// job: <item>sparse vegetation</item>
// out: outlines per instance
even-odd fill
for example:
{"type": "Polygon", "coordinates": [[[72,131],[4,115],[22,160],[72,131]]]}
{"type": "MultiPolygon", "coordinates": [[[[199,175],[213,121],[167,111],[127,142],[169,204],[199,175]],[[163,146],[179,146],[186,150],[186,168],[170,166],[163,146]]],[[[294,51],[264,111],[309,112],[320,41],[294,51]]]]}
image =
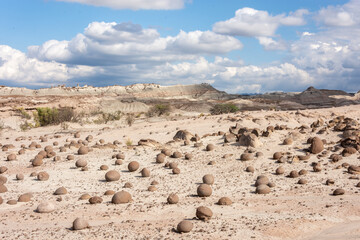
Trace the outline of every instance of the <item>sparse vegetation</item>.
{"type": "Polygon", "coordinates": [[[126,141],[126,146],[132,146],[133,144],[133,142],[129,137],[126,141]]]}
{"type": "Polygon", "coordinates": [[[166,104],[156,104],[156,105],[150,108],[146,114],[147,117],[151,117],[165,115],[169,115],[171,109],[170,105],[166,104]]]}
{"type": "Polygon", "coordinates": [[[76,115],[73,109],[69,107],[62,108],[56,109],[58,108],[40,107],[38,108],[37,108],[33,115],[34,115],[34,119],[36,123],[35,127],[41,126],[54,125],[59,124],[65,122],[74,122],[79,121],[79,116],[76,115]]]}
{"type": "Polygon", "coordinates": [[[30,130],[30,129],[35,127],[33,124],[27,121],[23,122],[25,123],[20,124],[20,128],[23,132],[24,131],[30,130]]]}
{"type": "Polygon", "coordinates": [[[16,111],[22,118],[27,119],[31,119],[31,115],[25,111],[23,107],[19,108],[17,108],[16,111]]]}
{"type": "Polygon", "coordinates": [[[134,124],[135,118],[134,114],[128,114],[126,118],[126,121],[129,126],[132,126],[133,122],[134,124]]]}
{"type": "Polygon", "coordinates": [[[230,113],[234,113],[240,110],[239,109],[235,104],[227,103],[229,104],[217,104],[212,108],[210,110],[211,114],[214,115],[225,114],[230,113]]]}
{"type": "Polygon", "coordinates": [[[100,115],[97,119],[93,121],[96,124],[105,124],[111,121],[117,121],[121,119],[122,113],[121,111],[117,111],[113,113],[97,112],[97,115],[100,115]]]}
{"type": "Polygon", "coordinates": [[[68,130],[69,128],[69,124],[65,122],[62,122],[60,126],[62,130],[68,130]]]}

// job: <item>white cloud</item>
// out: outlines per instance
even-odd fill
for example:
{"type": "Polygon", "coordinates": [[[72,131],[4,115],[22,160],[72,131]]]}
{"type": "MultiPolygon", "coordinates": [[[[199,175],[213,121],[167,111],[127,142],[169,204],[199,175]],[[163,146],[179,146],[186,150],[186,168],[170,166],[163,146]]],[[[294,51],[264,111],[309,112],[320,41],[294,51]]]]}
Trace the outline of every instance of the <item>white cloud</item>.
{"type": "Polygon", "coordinates": [[[264,47],[265,50],[286,50],[287,48],[286,44],[285,42],[281,40],[282,41],[275,41],[274,39],[267,37],[257,37],[257,40],[258,38],[260,44],[264,47]]]}
{"type": "Polygon", "coordinates": [[[360,1],[358,0],[352,0],[347,3],[343,5],[339,6],[329,6],[320,10],[315,17],[316,20],[320,23],[325,25],[326,26],[349,27],[353,26],[358,25],[360,24],[360,1]]]}
{"type": "Polygon", "coordinates": [[[310,13],[304,9],[297,10],[295,13],[291,13],[287,16],[283,14],[272,16],[266,11],[260,11],[255,9],[249,8],[243,8],[238,10],[237,10],[234,17],[228,20],[215,23],[213,27],[213,31],[217,33],[231,35],[235,36],[264,37],[274,36],[275,33],[279,26],[283,25],[290,26],[299,26],[305,24],[304,15],[310,13]]]}
{"type": "Polygon", "coordinates": [[[241,61],[235,62],[228,59],[218,58],[213,63],[201,57],[192,62],[183,62],[175,64],[168,64],[156,66],[152,72],[144,73],[143,79],[152,79],[170,84],[175,84],[180,82],[183,84],[189,84],[207,82],[220,89],[225,90],[230,93],[247,92],[259,92],[279,90],[283,89],[292,90],[299,88],[305,88],[313,83],[313,78],[305,71],[300,69],[289,63],[285,63],[278,66],[264,67],[260,67],[251,65],[247,66],[243,66],[241,61]]]}
{"type": "Polygon", "coordinates": [[[74,77],[83,77],[91,75],[93,71],[92,67],[82,66],[74,66],[70,67],[66,65],[55,62],[44,62],[33,58],[29,58],[23,53],[6,45],[0,45],[0,80],[4,80],[15,83],[20,83],[24,85],[47,85],[63,83],[74,77]]]}
{"type": "Polygon", "coordinates": [[[150,63],[193,59],[198,55],[203,55],[224,54],[234,50],[241,49],[242,45],[240,41],[233,37],[214,33],[209,31],[204,32],[200,31],[186,32],[182,31],[176,36],[160,37],[159,33],[154,29],[144,29],[139,25],[131,23],[117,23],[93,22],[85,29],[84,34],[78,34],[75,38],[70,41],[63,41],[51,40],[46,42],[40,46],[31,46],[28,48],[29,56],[45,61],[56,61],[64,63],[99,66],[103,65],[134,64],[141,62],[146,62],[150,63]]]}
{"type": "Polygon", "coordinates": [[[58,0],[56,1],[70,2],[74,2],[83,4],[96,6],[107,7],[115,9],[129,9],[136,10],[143,9],[166,10],[176,9],[180,9],[184,7],[185,0],[58,0]]]}
{"type": "Polygon", "coordinates": [[[358,91],[360,88],[359,82],[360,76],[360,28],[341,28],[335,27],[321,32],[310,34],[303,34],[299,40],[293,43],[291,47],[292,63],[300,68],[305,70],[317,79],[316,85],[326,88],[339,89],[344,89],[350,91],[358,91]]]}

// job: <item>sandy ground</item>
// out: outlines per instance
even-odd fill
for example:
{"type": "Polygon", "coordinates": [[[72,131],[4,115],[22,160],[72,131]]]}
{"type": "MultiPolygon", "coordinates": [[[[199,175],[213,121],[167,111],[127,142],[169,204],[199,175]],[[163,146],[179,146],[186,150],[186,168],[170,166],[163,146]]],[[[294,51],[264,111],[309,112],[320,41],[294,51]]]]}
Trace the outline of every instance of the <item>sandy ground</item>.
{"type": "Polygon", "coordinates": [[[3,129],[0,139],[2,145],[13,144],[15,148],[0,152],[0,166],[5,166],[9,169],[2,175],[7,177],[8,192],[0,193],[4,201],[0,206],[0,239],[302,239],[311,240],[360,239],[360,192],[356,185],[360,180],[347,173],[345,168],[336,168],[343,163],[359,165],[359,152],[347,157],[336,163],[330,163],[328,157],[319,158],[313,153],[308,161],[277,163],[272,158],[274,152],[280,151],[293,155],[304,155],[303,149],[308,148],[307,138],[317,136],[327,141],[325,148],[335,146],[341,138],[341,132],[328,131],[320,135],[308,129],[296,139],[292,145],[282,145],[283,141],[293,129],[304,124],[308,126],[319,118],[328,121],[337,116],[344,115],[359,121],[360,110],[358,106],[314,110],[305,110],[298,114],[294,111],[279,112],[271,111],[247,112],[237,114],[188,118],[171,121],[161,119],[136,122],[132,127],[114,123],[106,125],[92,125],[80,126],[73,123],[66,132],[58,126],[39,128],[24,132],[3,129]],[[162,164],[156,164],[155,159],[161,148],[139,146],[127,147],[125,143],[131,140],[135,146],[140,139],[150,138],[164,144],[171,140],[180,128],[201,136],[221,131],[226,132],[237,123],[245,127],[265,130],[268,125],[285,124],[289,130],[277,130],[269,137],[259,137],[264,146],[256,148],[256,152],[263,152],[263,156],[250,161],[240,161],[240,156],[247,148],[233,143],[224,145],[223,136],[207,136],[200,139],[204,146],[197,148],[194,144],[184,145],[182,141],[166,145],[169,149],[183,153],[191,153],[195,156],[191,160],[168,158],[164,162],[176,162],[182,172],[176,175],[162,164]],[[86,155],[78,155],[76,147],[68,148],[66,152],[59,152],[59,147],[71,140],[84,140],[90,133],[95,138],[89,145],[94,146],[101,138],[110,143],[117,139],[122,143],[115,148],[105,147],[95,148],[86,155]],[[53,149],[62,160],[54,162],[50,157],[39,167],[32,167],[30,160],[47,145],[51,145],[56,141],[60,144],[53,149]],[[215,178],[212,196],[205,198],[198,197],[196,189],[205,174],[213,174],[215,178]],[[268,195],[255,194],[255,182],[257,175],[265,174],[275,185],[268,195]],[[112,196],[104,196],[106,190],[120,191],[125,190],[132,194],[133,203],[115,205],[111,203],[112,196]],[[206,222],[196,219],[195,211],[198,206],[208,206],[213,212],[213,218],[206,222]],[[105,182],[105,172],[99,169],[104,164],[120,172],[120,180],[115,182],[105,182]],[[175,231],[177,224],[184,219],[192,220],[194,227],[190,233],[180,234],[175,231]],[[304,185],[297,184],[299,178],[289,178],[285,176],[292,170],[306,169],[309,173],[302,177],[309,182],[304,185]],[[77,216],[89,220],[90,228],[79,231],[72,231],[72,223],[77,216]],[[55,211],[48,213],[39,213],[35,211],[41,201],[52,201],[56,207],[55,211]],[[20,195],[31,191],[33,197],[30,202],[8,205],[7,201],[13,199],[17,200],[20,195]],[[83,193],[104,198],[101,204],[91,204],[86,200],[78,200],[83,193]],[[27,148],[22,156],[17,153],[23,143],[26,147],[33,141],[40,143],[42,148],[32,150],[27,148]],[[46,181],[39,181],[34,177],[30,177],[31,172],[47,171],[51,177],[46,181]],[[75,168],[75,161],[79,159],[86,159],[88,163],[88,172],[75,168]],[[126,155],[123,165],[115,165],[112,155],[120,152],[126,155]],[[169,205],[166,200],[170,193],[177,193],[180,199],[179,204],[169,205]],[[130,161],[138,161],[141,167],[135,172],[129,172],[126,167],[130,161]],[[233,203],[228,206],[217,205],[218,198],[229,197],[233,203]],[[61,185],[69,191],[66,195],[58,196],[52,194],[61,185]],[[321,162],[322,172],[312,172],[311,162],[321,162]],[[150,178],[141,177],[140,170],[145,167],[151,170],[150,178]],[[332,192],[337,188],[343,188],[346,194],[333,197],[332,192]],[[153,180],[158,181],[157,190],[153,192],[147,190],[153,180]],[[275,169],[281,165],[285,168],[285,175],[275,175],[275,169]],[[13,152],[17,154],[17,160],[13,161],[6,161],[7,156],[13,152]],[[216,146],[214,151],[205,151],[205,146],[210,143],[216,146]],[[23,173],[26,179],[18,181],[14,176],[19,173],[23,173]],[[331,186],[325,185],[326,179],[335,179],[335,184],[331,186]],[[244,170],[249,166],[255,167],[255,173],[249,173],[244,170]],[[68,154],[74,154],[76,160],[65,160],[68,154]],[[125,182],[133,183],[133,188],[123,188],[125,182]],[[47,142],[40,142],[39,136],[47,136],[47,142]],[[81,133],[81,138],[73,138],[76,131],[81,133]],[[24,136],[24,140],[16,141],[19,136],[24,136]],[[232,154],[227,158],[222,158],[226,154],[232,154]],[[209,165],[209,161],[214,161],[215,165],[209,165]]]}

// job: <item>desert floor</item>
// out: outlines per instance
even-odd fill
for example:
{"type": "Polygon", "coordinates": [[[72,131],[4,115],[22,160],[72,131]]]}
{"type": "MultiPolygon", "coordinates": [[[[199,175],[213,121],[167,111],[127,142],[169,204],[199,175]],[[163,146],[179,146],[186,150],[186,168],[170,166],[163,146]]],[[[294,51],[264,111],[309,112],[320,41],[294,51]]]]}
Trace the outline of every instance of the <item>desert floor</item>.
{"type": "Polygon", "coordinates": [[[304,134],[297,134],[292,145],[283,145],[283,141],[294,129],[304,125],[308,126],[321,117],[326,122],[338,116],[344,115],[359,121],[360,115],[359,105],[336,108],[295,111],[267,111],[247,112],[214,116],[186,117],[170,120],[160,118],[138,121],[130,127],[124,124],[84,125],[70,124],[69,130],[62,130],[59,126],[41,127],[24,132],[6,129],[1,132],[0,141],[1,145],[12,144],[16,147],[0,152],[0,166],[5,166],[9,169],[1,175],[7,177],[7,192],[0,194],[4,201],[0,206],[0,239],[304,239],[311,240],[360,239],[360,188],[356,187],[360,180],[357,175],[349,174],[342,164],[360,165],[359,152],[347,157],[336,163],[331,163],[329,157],[332,151],[322,157],[312,154],[308,161],[277,163],[273,158],[274,152],[284,152],[287,156],[304,155],[303,149],[308,149],[307,138],[317,136],[327,141],[325,148],[336,146],[343,134],[330,129],[321,134],[306,128],[304,134]],[[234,143],[224,144],[224,137],[216,134],[202,137],[207,134],[226,132],[237,123],[244,127],[264,130],[270,125],[287,125],[287,130],[276,130],[268,137],[259,137],[263,145],[254,150],[265,154],[250,161],[241,161],[240,156],[247,148],[234,143]],[[170,150],[194,154],[191,160],[167,157],[165,162],[177,162],[181,173],[176,175],[162,164],[156,164],[155,160],[162,147],[136,146],[139,139],[154,139],[170,150]],[[56,141],[60,144],[53,148],[61,160],[45,159],[42,166],[32,168],[31,161],[40,150],[56,141]],[[93,150],[85,155],[77,155],[77,147],[68,147],[66,152],[60,152],[58,148],[72,140],[84,140],[89,134],[95,138],[89,144],[93,150]],[[178,130],[186,130],[201,137],[202,146],[184,145],[184,141],[170,142],[178,130]],[[197,196],[197,188],[205,174],[212,174],[215,178],[210,197],[202,198],[197,196]],[[126,204],[111,204],[111,196],[104,196],[105,190],[128,191],[134,200],[126,204]],[[256,194],[254,183],[258,175],[266,175],[274,185],[269,194],[256,194]],[[196,219],[195,213],[198,206],[208,206],[213,212],[213,217],[207,222],[196,219]],[[100,166],[105,165],[120,172],[120,181],[106,182],[104,176],[107,171],[100,170],[100,166]],[[185,219],[192,221],[194,226],[191,232],[181,234],[176,232],[177,223],[185,219]],[[71,230],[72,223],[77,216],[88,220],[90,227],[79,231],[71,230]],[[43,200],[55,203],[55,210],[50,213],[39,213],[34,211],[43,200]],[[31,201],[8,205],[7,200],[17,200],[20,195],[29,192],[33,194],[31,201]],[[91,204],[86,200],[78,200],[85,193],[103,198],[103,203],[91,204]],[[29,174],[45,170],[50,176],[48,181],[40,181],[29,174]],[[75,160],[85,159],[88,163],[88,172],[75,167],[75,160]],[[291,171],[305,169],[308,173],[298,178],[285,177],[291,171]],[[115,165],[113,155],[120,152],[126,155],[122,165],[115,165]],[[167,204],[167,198],[170,193],[176,193],[180,199],[178,204],[167,204]],[[135,172],[129,172],[127,166],[130,161],[138,161],[141,167],[135,172]],[[215,204],[223,196],[229,197],[233,203],[227,206],[215,204]],[[59,196],[53,194],[61,185],[67,189],[68,194],[59,196]],[[98,143],[101,138],[107,143],[118,139],[122,144],[116,146],[98,143]],[[336,188],[344,188],[346,194],[339,196],[331,195],[336,188]],[[318,172],[313,171],[311,162],[320,162],[322,170],[318,172]],[[140,170],[145,167],[151,171],[150,177],[141,177],[140,170]],[[147,191],[153,179],[158,182],[156,191],[147,191]],[[275,171],[280,165],[285,168],[285,175],[275,175],[275,171]],[[41,144],[41,148],[29,149],[29,144],[34,141],[41,144]],[[6,161],[9,153],[16,153],[17,161],[6,161]],[[211,143],[215,145],[214,151],[206,151],[205,147],[211,143]],[[296,184],[301,177],[309,182],[304,185],[296,184]],[[327,179],[333,179],[335,184],[329,186],[325,184],[327,179]],[[24,180],[15,180],[18,173],[24,174],[24,180]],[[26,145],[24,154],[18,154],[22,144],[26,145]],[[256,170],[252,173],[244,171],[250,165],[256,170]],[[123,188],[126,182],[132,183],[133,188],[123,188]],[[66,160],[68,154],[74,154],[74,160],[66,160]],[[47,136],[47,142],[40,142],[41,136],[47,136]],[[74,132],[80,132],[80,138],[74,138],[74,132]],[[131,140],[134,146],[126,146],[131,140]]]}

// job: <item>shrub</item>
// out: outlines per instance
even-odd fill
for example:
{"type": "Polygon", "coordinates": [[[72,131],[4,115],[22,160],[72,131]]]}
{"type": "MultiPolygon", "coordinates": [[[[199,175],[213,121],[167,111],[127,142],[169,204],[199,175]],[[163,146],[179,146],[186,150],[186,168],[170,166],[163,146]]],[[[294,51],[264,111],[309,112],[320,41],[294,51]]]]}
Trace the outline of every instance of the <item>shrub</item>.
{"type": "MultiPolygon", "coordinates": [[[[117,111],[113,113],[106,113],[101,111],[96,113],[98,115],[100,115],[97,119],[93,121],[96,124],[101,124],[105,123],[105,124],[109,122],[110,121],[115,121],[120,120],[121,116],[122,116],[122,112],[121,111],[117,111]]],[[[91,114],[95,114],[94,112],[91,114]]]]}
{"type": "Polygon", "coordinates": [[[27,121],[23,122],[25,123],[20,124],[20,128],[22,131],[26,131],[30,129],[36,127],[31,123],[30,123],[27,121]]]}
{"type": "Polygon", "coordinates": [[[129,137],[126,142],[127,147],[128,146],[132,146],[133,143],[131,139],[129,137]]]}
{"type": "Polygon", "coordinates": [[[75,113],[73,109],[69,107],[62,108],[56,109],[58,108],[40,107],[36,108],[36,112],[34,112],[34,118],[36,122],[36,127],[39,126],[43,126],[61,124],[59,123],[66,122],[76,121],[78,120],[75,113]]]}
{"type": "Polygon", "coordinates": [[[127,124],[130,126],[132,126],[133,122],[134,124],[135,118],[134,114],[128,114],[126,120],[127,124]]]}
{"type": "Polygon", "coordinates": [[[163,114],[168,115],[171,109],[170,105],[166,104],[156,104],[156,105],[151,107],[146,114],[146,116],[151,117],[165,115],[163,114]]]}
{"type": "Polygon", "coordinates": [[[217,104],[212,108],[210,110],[211,114],[214,115],[230,113],[234,113],[238,111],[239,111],[239,109],[236,105],[229,103],[227,104],[217,104]]]}
{"type": "Polygon", "coordinates": [[[31,115],[24,110],[24,108],[20,107],[22,108],[17,108],[16,111],[21,117],[27,119],[31,119],[31,115]]]}

